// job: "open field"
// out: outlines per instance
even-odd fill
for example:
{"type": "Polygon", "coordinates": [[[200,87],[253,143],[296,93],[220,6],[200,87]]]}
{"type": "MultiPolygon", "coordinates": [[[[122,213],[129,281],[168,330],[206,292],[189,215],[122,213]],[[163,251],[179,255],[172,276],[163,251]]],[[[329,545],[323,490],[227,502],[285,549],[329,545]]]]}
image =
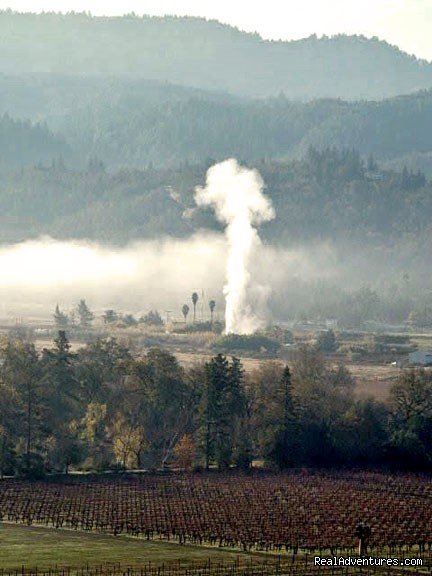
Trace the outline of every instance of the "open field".
{"type": "Polygon", "coordinates": [[[345,366],[352,374],[356,381],[356,391],[358,395],[367,395],[372,396],[378,400],[384,401],[388,398],[391,388],[395,383],[401,371],[399,367],[388,364],[384,365],[362,364],[347,363],[345,366]]]}
{"type": "MultiPolygon", "coordinates": [[[[346,367],[356,379],[356,391],[358,395],[367,395],[372,396],[378,400],[385,401],[388,397],[391,388],[397,379],[400,373],[400,368],[389,364],[384,364],[380,365],[374,364],[343,362],[346,367]]],[[[186,367],[190,367],[198,362],[203,362],[207,361],[211,358],[211,354],[196,352],[198,353],[175,352],[174,354],[182,365],[186,367]]],[[[270,361],[254,358],[242,357],[241,361],[246,372],[250,372],[257,369],[264,363],[270,361]]],[[[277,359],[276,361],[283,363],[287,361],[277,359]]]]}
{"type": "Polygon", "coordinates": [[[431,555],[428,551],[413,556],[402,553],[398,555],[400,563],[410,558],[422,562],[422,566],[401,568],[384,566],[376,567],[333,567],[315,564],[313,555],[304,554],[288,557],[238,553],[187,546],[182,546],[160,542],[156,543],[138,541],[128,538],[36,527],[3,525],[1,529],[0,546],[0,573],[4,576],[227,576],[333,576],[353,576],[358,574],[362,576],[410,574],[430,574],[431,555]]]}
{"type": "MultiPolygon", "coordinates": [[[[210,353],[200,352],[195,353],[175,351],[173,353],[181,364],[185,367],[190,367],[199,362],[206,362],[210,360],[214,354],[210,353]]],[[[245,357],[241,357],[241,361],[244,368],[246,372],[250,372],[254,370],[259,368],[261,364],[269,361],[269,360],[245,357]]],[[[281,360],[278,361],[282,362],[281,360]]]]}
{"type": "Polygon", "coordinates": [[[98,566],[109,563],[118,563],[129,566],[140,566],[146,563],[178,562],[182,565],[209,561],[215,562],[226,561],[249,561],[252,556],[208,547],[186,546],[154,540],[150,541],[140,540],[129,537],[56,529],[43,527],[14,525],[3,523],[0,528],[0,569],[9,570],[19,569],[23,565],[44,570],[55,566],[64,567],[98,566]]]}

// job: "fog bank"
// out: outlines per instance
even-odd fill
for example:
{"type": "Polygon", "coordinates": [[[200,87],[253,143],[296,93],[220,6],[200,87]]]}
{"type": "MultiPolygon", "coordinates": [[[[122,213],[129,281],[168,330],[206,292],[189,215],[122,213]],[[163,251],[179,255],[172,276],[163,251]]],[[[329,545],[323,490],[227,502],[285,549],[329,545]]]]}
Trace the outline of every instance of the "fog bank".
{"type": "MultiPolygon", "coordinates": [[[[16,317],[50,317],[57,303],[66,311],[75,307],[79,299],[84,298],[97,314],[108,308],[139,315],[155,308],[165,315],[168,309],[174,319],[182,320],[181,308],[184,303],[191,305],[191,293],[197,292],[200,299],[197,309],[197,319],[208,319],[208,300],[216,299],[216,315],[223,320],[225,303],[223,293],[228,245],[225,235],[200,233],[186,240],[171,239],[134,243],[120,249],[82,241],[64,242],[46,237],[0,248],[0,317],[4,319],[16,317]]],[[[269,320],[294,314],[296,310],[309,305],[311,296],[305,287],[314,287],[314,298],[327,297],[319,287],[321,282],[329,287],[329,292],[334,294],[333,286],[351,291],[366,283],[377,285],[390,281],[391,271],[388,265],[373,261],[358,250],[351,258],[341,257],[336,247],[323,243],[292,249],[285,249],[264,245],[255,246],[250,272],[255,279],[255,286],[249,297],[250,305],[260,319],[269,320]]],[[[402,275],[399,267],[393,262],[394,277],[402,275]]]]}

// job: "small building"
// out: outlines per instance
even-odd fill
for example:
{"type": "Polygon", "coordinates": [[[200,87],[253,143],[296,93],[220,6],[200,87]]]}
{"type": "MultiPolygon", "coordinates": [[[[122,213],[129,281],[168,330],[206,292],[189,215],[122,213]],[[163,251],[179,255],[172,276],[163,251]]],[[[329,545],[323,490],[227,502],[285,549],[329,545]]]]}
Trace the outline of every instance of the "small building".
{"type": "Polygon", "coordinates": [[[409,353],[408,359],[409,361],[409,365],[418,366],[432,366],[432,351],[428,350],[420,350],[409,353]]]}

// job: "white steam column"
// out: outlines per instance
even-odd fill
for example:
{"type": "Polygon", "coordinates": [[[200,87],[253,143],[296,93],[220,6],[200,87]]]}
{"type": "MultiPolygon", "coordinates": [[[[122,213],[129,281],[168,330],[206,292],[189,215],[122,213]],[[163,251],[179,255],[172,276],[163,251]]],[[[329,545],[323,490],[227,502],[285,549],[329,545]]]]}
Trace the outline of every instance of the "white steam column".
{"type": "Polygon", "coordinates": [[[252,309],[250,301],[250,293],[253,283],[250,272],[250,262],[261,242],[255,226],[274,218],[275,214],[271,202],[263,193],[264,182],[257,171],[241,167],[235,159],[229,159],[208,169],[205,188],[196,188],[195,200],[198,206],[210,206],[214,208],[218,220],[227,225],[225,232],[228,242],[229,250],[226,271],[226,283],[224,290],[226,301],[226,311],[225,315],[226,333],[250,334],[262,324],[252,309]]]}

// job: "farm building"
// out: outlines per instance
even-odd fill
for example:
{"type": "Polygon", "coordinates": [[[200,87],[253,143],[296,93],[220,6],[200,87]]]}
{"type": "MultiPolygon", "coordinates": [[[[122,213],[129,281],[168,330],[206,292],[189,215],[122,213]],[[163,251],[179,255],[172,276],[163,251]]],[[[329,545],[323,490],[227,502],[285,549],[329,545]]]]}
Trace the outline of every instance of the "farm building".
{"type": "Polygon", "coordinates": [[[409,354],[409,364],[417,366],[432,366],[432,351],[428,350],[419,350],[413,352],[409,354]]]}

